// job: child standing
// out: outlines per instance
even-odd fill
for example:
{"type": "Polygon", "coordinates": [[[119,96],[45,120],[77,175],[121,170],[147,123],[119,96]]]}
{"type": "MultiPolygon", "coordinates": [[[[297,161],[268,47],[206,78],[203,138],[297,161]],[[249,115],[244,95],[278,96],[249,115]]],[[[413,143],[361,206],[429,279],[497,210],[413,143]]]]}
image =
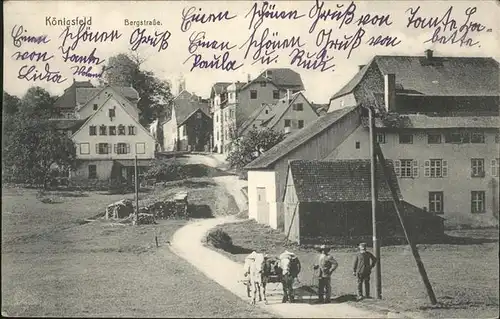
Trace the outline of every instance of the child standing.
{"type": "Polygon", "coordinates": [[[370,279],[371,271],[375,266],[377,262],[377,258],[372,254],[366,250],[366,243],[359,243],[359,251],[356,256],[354,260],[353,269],[353,275],[357,277],[357,300],[361,300],[363,297],[362,288],[364,283],[365,289],[365,295],[368,299],[370,296],[370,279]]]}

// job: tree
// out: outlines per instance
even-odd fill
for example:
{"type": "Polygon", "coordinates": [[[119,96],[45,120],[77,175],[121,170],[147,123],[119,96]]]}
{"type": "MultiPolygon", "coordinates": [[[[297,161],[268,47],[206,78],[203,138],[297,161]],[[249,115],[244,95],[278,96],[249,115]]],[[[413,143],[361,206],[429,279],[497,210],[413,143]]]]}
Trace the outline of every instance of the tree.
{"type": "Polygon", "coordinates": [[[227,156],[227,160],[232,168],[240,169],[280,142],[285,138],[285,134],[282,132],[278,132],[268,128],[263,129],[252,129],[243,136],[238,139],[233,141],[233,147],[227,156]]]}
{"type": "Polygon", "coordinates": [[[3,94],[3,107],[2,112],[4,117],[6,114],[11,115],[17,112],[20,107],[21,101],[18,97],[14,95],[10,95],[10,94],[4,91],[3,94]]]}
{"type": "Polygon", "coordinates": [[[54,164],[63,169],[75,168],[76,164],[76,147],[71,139],[65,135],[57,131],[55,126],[49,120],[41,120],[37,121],[29,121],[24,125],[19,125],[11,135],[3,150],[4,152],[3,160],[4,168],[8,168],[11,178],[17,181],[32,183],[39,185],[43,184],[45,188],[48,186],[51,170],[54,164]]]}
{"type": "MultiPolygon", "coordinates": [[[[4,123],[2,145],[3,150],[2,163],[2,171],[15,180],[23,182],[42,184],[46,187],[49,180],[51,168],[55,164],[61,168],[74,168],[76,164],[76,147],[70,138],[57,131],[55,125],[49,119],[53,112],[53,106],[55,98],[42,88],[38,87],[31,87],[19,101],[16,112],[4,112],[3,125],[4,123]]],[[[17,99],[7,96],[9,103],[15,103],[17,99]]]]}
{"type": "Polygon", "coordinates": [[[145,60],[138,55],[129,55],[121,53],[110,58],[108,62],[107,69],[105,73],[105,79],[108,84],[115,86],[131,86],[136,89],[139,94],[140,99],[138,103],[138,107],[141,112],[140,117],[141,124],[146,125],[150,124],[154,119],[159,117],[165,110],[170,108],[173,97],[171,91],[171,85],[166,81],[158,79],[153,72],[140,69],[145,60]]]}

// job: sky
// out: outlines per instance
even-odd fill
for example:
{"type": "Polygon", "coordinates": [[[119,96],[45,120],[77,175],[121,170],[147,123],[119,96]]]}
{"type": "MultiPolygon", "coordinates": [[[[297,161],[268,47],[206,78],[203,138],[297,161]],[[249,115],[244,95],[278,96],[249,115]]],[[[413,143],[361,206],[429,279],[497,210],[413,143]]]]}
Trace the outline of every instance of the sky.
{"type": "MultiPolygon", "coordinates": [[[[328,50],[328,57],[335,66],[322,72],[319,68],[309,70],[291,64],[290,54],[294,48],[277,49],[278,59],[269,66],[260,63],[252,64],[251,56],[257,49],[252,48],[248,57],[244,60],[245,43],[254,30],[249,28],[253,4],[261,9],[262,2],[244,1],[15,1],[4,2],[4,91],[20,96],[31,86],[42,86],[54,95],[60,95],[73,80],[86,81],[87,77],[73,74],[72,67],[84,65],[63,60],[60,48],[63,43],[65,26],[57,25],[47,25],[47,20],[81,17],[92,17],[92,23],[88,32],[110,32],[116,30],[123,35],[118,39],[101,43],[81,41],[71,53],[79,55],[88,55],[95,48],[95,56],[102,61],[120,53],[132,52],[130,40],[138,26],[126,26],[124,20],[155,20],[162,22],[162,26],[146,26],[145,35],[169,31],[168,47],[158,52],[159,46],[141,44],[135,52],[147,59],[141,67],[154,72],[156,76],[173,84],[173,93],[177,92],[177,80],[182,76],[186,83],[186,90],[208,98],[213,83],[222,81],[227,82],[246,81],[249,74],[253,78],[268,67],[289,67],[301,74],[305,87],[305,96],[314,103],[328,103],[329,98],[351,79],[358,70],[359,65],[367,64],[374,55],[423,55],[426,49],[433,49],[435,56],[479,56],[492,57],[500,61],[499,10],[500,6],[494,1],[356,1],[352,21],[339,28],[340,21],[319,21],[313,33],[308,33],[313,20],[308,17],[311,8],[316,8],[317,1],[273,1],[275,11],[297,11],[297,15],[306,15],[299,19],[264,19],[262,24],[255,32],[255,39],[259,40],[266,27],[271,33],[278,32],[277,36],[268,35],[268,39],[280,40],[300,36],[301,49],[313,54],[321,48],[316,45],[322,29],[326,31],[332,29],[331,39],[353,35],[361,27],[355,23],[362,15],[370,14],[389,15],[390,25],[377,26],[369,25],[361,26],[365,32],[360,45],[349,54],[344,50],[328,50]],[[475,46],[462,46],[458,43],[423,43],[431,38],[436,28],[421,28],[407,27],[410,7],[414,9],[421,5],[417,15],[421,17],[442,17],[452,5],[450,18],[456,21],[457,29],[467,21],[465,12],[468,7],[477,7],[469,20],[486,26],[483,31],[467,33],[475,46]],[[194,57],[185,62],[191,55],[188,51],[190,35],[204,31],[207,39],[228,42],[234,47],[228,55],[243,66],[234,71],[196,68],[190,71],[194,57]],[[193,22],[186,32],[181,31],[182,11],[194,6],[199,12],[207,14],[229,11],[228,16],[236,16],[230,20],[202,23],[193,22]],[[31,67],[43,74],[46,62],[52,72],[60,72],[62,83],[54,83],[41,80],[33,81],[17,77],[31,67]],[[395,36],[400,43],[395,46],[371,46],[367,43],[371,36],[395,36]],[[46,35],[45,42],[40,44],[23,42],[19,47],[15,46],[16,33],[22,25],[23,34],[36,37],[46,35]],[[25,58],[32,52],[47,52],[46,57],[55,56],[47,62],[17,58],[25,52],[25,58]]],[[[336,5],[345,5],[340,10],[344,10],[350,5],[350,1],[324,1],[323,10],[337,10],[336,5]]],[[[221,55],[224,51],[209,49],[197,49],[203,59],[210,60],[214,54],[221,55]]],[[[70,26],[69,31],[76,35],[79,26],[70,26]]],[[[451,32],[441,30],[442,35],[450,36],[451,32]]],[[[68,37],[65,48],[72,42],[68,37]]]]}

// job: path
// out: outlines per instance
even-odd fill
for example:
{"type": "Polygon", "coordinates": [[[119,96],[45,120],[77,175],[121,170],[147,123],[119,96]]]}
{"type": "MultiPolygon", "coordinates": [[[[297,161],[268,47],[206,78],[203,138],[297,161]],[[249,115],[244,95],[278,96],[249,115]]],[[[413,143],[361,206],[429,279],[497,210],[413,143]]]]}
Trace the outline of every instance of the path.
{"type": "MultiPolygon", "coordinates": [[[[196,220],[177,231],[170,242],[172,251],[189,262],[210,278],[245,301],[249,300],[244,286],[240,281],[242,277],[242,265],[204,246],[203,242],[208,231],[218,225],[238,221],[233,215],[210,219],[196,220]]],[[[271,295],[274,287],[271,283],[268,288],[269,304],[258,303],[263,309],[280,317],[309,318],[330,318],[334,317],[349,318],[388,318],[388,315],[382,315],[353,307],[347,304],[322,304],[314,305],[307,303],[281,304],[281,296],[271,295]]],[[[240,211],[247,209],[246,199],[241,192],[241,188],[246,182],[239,180],[237,176],[232,175],[213,178],[218,184],[225,187],[229,194],[233,196],[240,211]]],[[[211,163],[221,165],[219,161],[199,155],[190,159],[208,164],[211,163]]]]}

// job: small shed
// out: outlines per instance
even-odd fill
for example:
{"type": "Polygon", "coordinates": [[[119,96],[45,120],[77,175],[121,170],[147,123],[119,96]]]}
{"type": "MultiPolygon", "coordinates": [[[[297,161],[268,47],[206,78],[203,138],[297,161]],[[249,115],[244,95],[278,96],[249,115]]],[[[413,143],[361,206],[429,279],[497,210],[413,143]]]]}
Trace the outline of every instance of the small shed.
{"type": "MultiPolygon", "coordinates": [[[[371,183],[370,160],[345,160],[323,161],[295,160],[289,162],[286,187],[284,196],[285,230],[289,240],[302,244],[325,242],[337,242],[341,240],[366,237],[371,238],[372,232],[371,189],[371,183]]],[[[403,236],[402,228],[393,205],[393,198],[389,187],[385,181],[381,164],[377,163],[378,191],[378,209],[377,214],[379,235],[382,239],[399,237],[403,236]]],[[[387,160],[386,164],[391,172],[389,179],[397,193],[400,201],[401,212],[412,233],[443,233],[443,219],[403,201],[394,170],[392,161],[387,160]]]]}

